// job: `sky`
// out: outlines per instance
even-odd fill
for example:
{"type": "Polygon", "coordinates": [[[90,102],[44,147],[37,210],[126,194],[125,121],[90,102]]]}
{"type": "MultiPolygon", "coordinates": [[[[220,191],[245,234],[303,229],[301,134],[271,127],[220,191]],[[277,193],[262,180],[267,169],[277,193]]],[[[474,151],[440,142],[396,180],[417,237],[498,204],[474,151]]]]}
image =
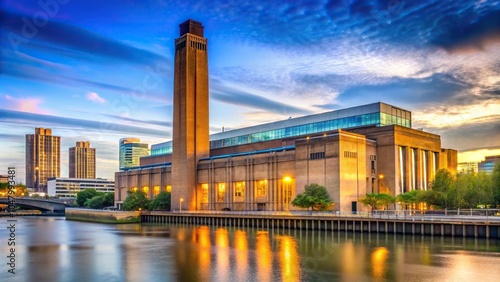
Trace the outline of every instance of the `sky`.
{"type": "Polygon", "coordinates": [[[78,141],[89,141],[96,150],[98,177],[113,178],[118,168],[118,143],[120,138],[135,137],[146,143],[153,144],[171,140],[174,42],[179,35],[179,24],[190,18],[203,23],[208,44],[210,99],[210,128],[212,133],[253,125],[381,101],[412,111],[413,127],[441,135],[442,147],[458,149],[460,161],[482,161],[485,155],[500,155],[500,1],[444,0],[381,0],[265,1],[225,0],[221,1],[115,0],[100,1],[80,0],[0,0],[0,174],[6,174],[8,166],[16,166],[16,179],[23,182],[25,177],[25,135],[34,133],[35,127],[52,128],[53,135],[61,136],[61,177],[68,177],[68,150],[78,141]]]}

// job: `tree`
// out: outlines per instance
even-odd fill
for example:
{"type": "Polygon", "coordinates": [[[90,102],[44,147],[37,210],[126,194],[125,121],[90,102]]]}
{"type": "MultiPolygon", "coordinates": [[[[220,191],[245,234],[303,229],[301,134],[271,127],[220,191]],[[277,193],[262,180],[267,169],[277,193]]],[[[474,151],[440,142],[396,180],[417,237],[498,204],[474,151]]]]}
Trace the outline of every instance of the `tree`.
{"type": "Polygon", "coordinates": [[[170,210],[171,206],[171,194],[170,192],[162,191],[164,192],[160,192],[150,203],[149,206],[149,210],[170,210]]]}
{"type": "Polygon", "coordinates": [[[93,198],[93,197],[98,195],[98,191],[97,193],[96,189],[90,188],[88,189],[86,189],[77,193],[77,197],[76,202],[79,207],[83,207],[87,201],[88,200],[93,198]]]}
{"type": "Polygon", "coordinates": [[[418,202],[417,199],[420,191],[418,190],[413,190],[402,194],[400,194],[396,197],[396,201],[405,205],[404,209],[408,209],[408,205],[410,205],[418,202]]]}
{"type": "Polygon", "coordinates": [[[362,204],[370,206],[373,210],[375,210],[385,206],[387,208],[388,205],[394,202],[396,198],[391,195],[384,193],[378,193],[380,194],[374,193],[370,193],[372,194],[366,194],[366,196],[365,197],[360,199],[360,201],[362,204]]]}
{"type": "Polygon", "coordinates": [[[87,200],[85,204],[87,206],[90,208],[95,209],[101,209],[109,206],[113,206],[114,204],[114,193],[99,193],[99,194],[90,199],[87,200]]]}
{"type": "Polygon", "coordinates": [[[142,191],[128,191],[128,195],[126,199],[124,201],[122,205],[122,209],[128,211],[144,210],[148,208],[150,200],[147,197],[146,193],[142,191]]]}
{"type": "Polygon", "coordinates": [[[320,185],[316,183],[311,183],[313,184],[306,185],[304,193],[298,194],[295,199],[290,203],[293,205],[302,208],[312,208],[312,210],[324,210],[333,204],[327,192],[325,187],[320,185]]]}
{"type": "Polygon", "coordinates": [[[434,204],[442,207],[447,208],[451,207],[451,199],[449,199],[450,195],[450,190],[454,181],[452,174],[448,170],[444,169],[440,169],[436,174],[434,179],[431,183],[431,189],[435,192],[436,200],[438,200],[434,204]]]}

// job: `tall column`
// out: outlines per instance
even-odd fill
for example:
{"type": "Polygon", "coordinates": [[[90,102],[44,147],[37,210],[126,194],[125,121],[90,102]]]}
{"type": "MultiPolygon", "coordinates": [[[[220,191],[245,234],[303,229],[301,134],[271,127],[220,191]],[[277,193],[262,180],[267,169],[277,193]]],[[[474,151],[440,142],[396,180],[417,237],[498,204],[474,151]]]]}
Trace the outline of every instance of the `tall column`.
{"type": "Polygon", "coordinates": [[[172,205],[173,209],[179,209],[181,204],[180,199],[183,199],[182,210],[196,210],[198,205],[197,192],[198,187],[197,174],[197,164],[200,159],[208,157],[210,152],[209,137],[208,72],[207,41],[203,36],[203,27],[201,23],[193,20],[188,20],[180,25],[180,37],[175,40],[174,92],[173,119],[172,176],[172,205]]]}

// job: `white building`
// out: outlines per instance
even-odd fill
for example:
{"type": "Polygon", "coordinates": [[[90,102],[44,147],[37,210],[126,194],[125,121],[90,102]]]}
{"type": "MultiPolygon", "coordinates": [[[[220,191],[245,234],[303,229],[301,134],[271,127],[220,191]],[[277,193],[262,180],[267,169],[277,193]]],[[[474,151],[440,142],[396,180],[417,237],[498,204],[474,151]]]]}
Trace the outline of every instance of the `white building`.
{"type": "Polygon", "coordinates": [[[114,184],[115,184],[113,179],[107,179],[99,178],[95,179],[73,178],[49,178],[47,182],[48,191],[48,195],[53,197],[54,196],[61,198],[74,198],[78,192],[86,189],[93,188],[99,192],[103,192],[110,193],[114,192],[114,184]]]}

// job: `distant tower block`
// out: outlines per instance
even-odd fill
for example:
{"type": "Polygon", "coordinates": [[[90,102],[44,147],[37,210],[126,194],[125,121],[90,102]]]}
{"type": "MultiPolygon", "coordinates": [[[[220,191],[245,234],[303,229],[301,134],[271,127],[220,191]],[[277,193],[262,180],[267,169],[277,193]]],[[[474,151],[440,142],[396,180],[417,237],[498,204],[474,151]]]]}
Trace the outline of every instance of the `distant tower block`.
{"type": "Polygon", "coordinates": [[[201,23],[193,20],[188,20],[180,24],[180,37],[175,40],[174,92],[173,123],[172,166],[172,208],[178,210],[182,204],[182,210],[199,210],[199,198],[197,201],[197,164],[199,159],[209,157],[210,152],[209,135],[209,109],[207,41],[203,36],[203,27],[201,23]]]}

